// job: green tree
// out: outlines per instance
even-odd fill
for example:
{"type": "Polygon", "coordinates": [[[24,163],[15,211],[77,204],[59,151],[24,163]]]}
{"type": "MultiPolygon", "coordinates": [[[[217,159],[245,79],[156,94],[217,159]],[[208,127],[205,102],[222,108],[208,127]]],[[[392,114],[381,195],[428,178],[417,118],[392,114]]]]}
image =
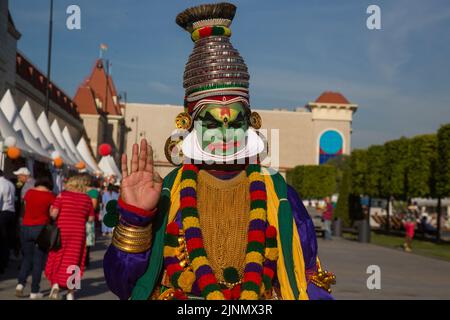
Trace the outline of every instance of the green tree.
{"type": "Polygon", "coordinates": [[[319,166],[298,166],[287,172],[287,182],[292,185],[303,199],[319,199],[334,194],[336,183],[336,170],[334,167],[327,165],[321,165],[319,166]]]}
{"type": "Polygon", "coordinates": [[[407,192],[407,171],[409,151],[409,140],[404,137],[399,139],[387,142],[384,144],[383,171],[381,182],[381,195],[387,199],[387,221],[386,228],[388,232],[390,229],[390,214],[389,209],[392,196],[393,197],[399,199],[405,199],[407,192]]]}
{"type": "Polygon", "coordinates": [[[366,191],[367,195],[371,198],[380,197],[382,196],[382,190],[381,183],[382,177],[384,173],[384,154],[385,150],[383,146],[375,145],[368,148],[367,153],[367,161],[366,184],[366,191]]]}
{"type": "Polygon", "coordinates": [[[438,211],[437,240],[440,241],[441,217],[442,214],[441,201],[442,198],[450,196],[450,124],[442,126],[438,131],[437,136],[437,159],[436,164],[437,174],[435,179],[436,183],[436,188],[435,192],[438,199],[438,211]]]}
{"type": "Polygon", "coordinates": [[[407,180],[407,184],[408,188],[407,192],[408,198],[417,197],[429,197],[433,195],[434,183],[433,167],[437,158],[437,136],[433,133],[428,135],[422,135],[414,137],[410,140],[408,161],[407,180]]]}
{"type": "Polygon", "coordinates": [[[357,149],[352,151],[350,159],[351,175],[351,193],[358,195],[362,195],[366,194],[367,190],[367,151],[365,150],[357,149]]]}
{"type": "Polygon", "coordinates": [[[349,163],[350,162],[346,160],[351,156],[344,154],[340,155],[329,159],[325,164],[328,165],[332,166],[336,168],[336,188],[335,193],[338,193],[343,178],[343,174],[347,167],[348,167],[349,163]]]}
{"type": "Polygon", "coordinates": [[[340,219],[344,226],[350,226],[349,202],[351,188],[351,175],[352,175],[350,166],[347,166],[343,173],[343,177],[342,182],[339,189],[339,195],[338,199],[334,213],[334,217],[340,219]]]}
{"type": "Polygon", "coordinates": [[[382,194],[386,196],[393,196],[399,199],[405,199],[407,192],[407,171],[409,152],[409,140],[403,136],[401,139],[390,141],[385,143],[385,154],[383,164],[384,171],[383,178],[381,181],[382,190],[382,194]]]}

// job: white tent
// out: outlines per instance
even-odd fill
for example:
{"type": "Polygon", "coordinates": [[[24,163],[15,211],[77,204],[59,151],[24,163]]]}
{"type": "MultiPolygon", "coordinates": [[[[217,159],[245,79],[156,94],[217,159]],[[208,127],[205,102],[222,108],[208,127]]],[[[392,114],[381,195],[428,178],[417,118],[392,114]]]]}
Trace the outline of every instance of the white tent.
{"type": "Polygon", "coordinates": [[[76,156],[79,161],[83,161],[86,165],[86,169],[92,173],[95,173],[95,168],[93,167],[88,163],[87,163],[78,151],[67,127],[67,126],[62,130],[62,135],[66,143],[66,144],[72,153],[76,156]]]}
{"type": "Polygon", "coordinates": [[[37,123],[42,132],[47,140],[52,144],[54,148],[60,155],[63,160],[66,164],[74,166],[75,164],[66,154],[63,148],[59,145],[57,140],[53,134],[51,129],[47,118],[44,112],[42,112],[37,121],[37,123]]]}
{"type": "MultiPolygon", "coordinates": [[[[0,133],[4,140],[9,137],[14,137],[16,140],[16,147],[20,149],[24,155],[32,155],[33,151],[25,142],[21,134],[15,131],[13,127],[8,120],[3,112],[4,111],[0,111],[0,133]]],[[[8,103],[12,98],[11,94],[8,89],[0,102],[3,110],[3,105],[8,103]]]]}
{"type": "Polygon", "coordinates": [[[87,143],[84,138],[85,137],[81,137],[76,147],[77,150],[82,157],[84,162],[95,170],[95,172],[102,172],[102,171],[97,164],[90,151],[87,143]]]}
{"type": "Polygon", "coordinates": [[[20,112],[20,115],[28,129],[35,139],[39,140],[43,148],[51,155],[52,152],[56,150],[54,148],[51,144],[45,137],[45,136],[39,127],[34,116],[30,106],[28,102],[25,102],[20,112]]]}
{"type": "Polygon", "coordinates": [[[62,148],[65,152],[67,156],[71,159],[73,163],[77,163],[82,159],[78,159],[75,155],[73,155],[66,143],[62,135],[61,129],[60,128],[56,119],[52,122],[51,129],[53,133],[53,134],[57,140],[58,143],[62,148]]]}
{"type": "Polygon", "coordinates": [[[120,181],[122,177],[120,171],[115,163],[114,159],[109,155],[108,156],[102,157],[102,158],[99,163],[99,168],[103,171],[105,176],[109,176],[114,175],[116,176],[118,181],[120,181]]]}
{"type": "Polygon", "coordinates": [[[34,152],[34,156],[39,155],[45,160],[48,161],[51,159],[50,155],[42,146],[38,140],[32,135],[27,126],[21,117],[17,109],[17,107],[9,90],[5,94],[5,95],[0,106],[0,108],[15,131],[20,134],[26,143],[34,152]]]}

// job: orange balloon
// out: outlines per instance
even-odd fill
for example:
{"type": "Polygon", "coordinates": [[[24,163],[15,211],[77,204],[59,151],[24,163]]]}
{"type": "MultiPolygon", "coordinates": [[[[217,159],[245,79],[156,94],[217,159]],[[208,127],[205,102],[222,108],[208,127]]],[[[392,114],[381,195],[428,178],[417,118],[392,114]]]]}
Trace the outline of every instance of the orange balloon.
{"type": "Polygon", "coordinates": [[[21,155],[21,150],[19,148],[15,147],[8,147],[7,151],[7,155],[10,159],[14,160],[18,159],[21,155]]]}
{"type": "Polygon", "coordinates": [[[58,168],[62,167],[63,165],[63,160],[60,158],[55,158],[53,161],[55,167],[58,168]]]}
{"type": "Polygon", "coordinates": [[[81,161],[77,163],[75,167],[79,170],[82,170],[86,168],[86,166],[84,162],[82,161],[81,161]]]}

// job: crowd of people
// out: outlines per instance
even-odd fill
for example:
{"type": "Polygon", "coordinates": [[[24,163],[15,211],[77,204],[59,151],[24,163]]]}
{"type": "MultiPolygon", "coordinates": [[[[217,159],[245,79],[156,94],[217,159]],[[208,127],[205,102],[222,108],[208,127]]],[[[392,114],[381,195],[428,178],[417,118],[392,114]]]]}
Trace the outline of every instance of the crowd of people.
{"type": "Polygon", "coordinates": [[[104,179],[93,177],[85,173],[75,173],[70,175],[64,180],[62,191],[56,194],[52,178],[45,174],[36,174],[36,178],[32,177],[31,173],[25,166],[14,172],[16,178],[14,183],[5,177],[0,169],[0,277],[5,271],[12,257],[22,262],[17,277],[16,296],[25,297],[24,290],[31,274],[31,299],[40,299],[45,296],[39,291],[43,272],[51,287],[49,299],[61,299],[61,290],[67,290],[66,299],[71,301],[75,298],[73,286],[68,285],[68,281],[74,271],[80,279],[83,275],[85,268],[89,268],[91,248],[95,245],[96,235],[101,235],[107,237],[112,235],[112,229],[103,224],[103,218],[106,213],[106,204],[111,200],[118,199],[118,187],[114,176],[104,179]],[[59,234],[58,245],[47,250],[38,245],[39,239],[50,225],[56,226],[59,234]]]}

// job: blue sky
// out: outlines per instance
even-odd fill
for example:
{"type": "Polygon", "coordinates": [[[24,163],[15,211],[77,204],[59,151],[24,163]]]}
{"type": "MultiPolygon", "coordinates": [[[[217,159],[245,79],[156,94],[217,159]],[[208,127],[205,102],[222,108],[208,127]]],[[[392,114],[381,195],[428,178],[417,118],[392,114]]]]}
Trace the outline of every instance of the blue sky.
{"type": "MultiPolygon", "coordinates": [[[[435,132],[441,124],[450,123],[450,2],[446,0],[370,0],[319,0],[277,1],[243,0],[233,2],[238,8],[232,27],[232,42],[247,62],[251,76],[251,103],[254,108],[297,107],[315,99],[325,90],[340,91],[351,101],[361,106],[354,116],[352,142],[354,148],[364,147],[400,137],[435,132]],[[367,8],[371,3],[381,7],[382,30],[368,30],[366,26],[367,8]]],[[[182,76],[185,64],[193,46],[188,33],[177,26],[174,21],[177,14],[186,8],[206,1],[116,0],[55,0],[52,79],[72,97],[78,86],[88,75],[99,52],[99,43],[106,43],[110,48],[104,56],[112,61],[112,74],[119,91],[126,91],[129,102],[181,104],[183,99],[182,76]],[[71,3],[81,7],[81,30],[69,31],[66,27],[66,9],[71,3]]],[[[42,70],[46,70],[48,19],[49,1],[9,0],[9,4],[16,26],[22,34],[18,47],[42,70]]]]}

